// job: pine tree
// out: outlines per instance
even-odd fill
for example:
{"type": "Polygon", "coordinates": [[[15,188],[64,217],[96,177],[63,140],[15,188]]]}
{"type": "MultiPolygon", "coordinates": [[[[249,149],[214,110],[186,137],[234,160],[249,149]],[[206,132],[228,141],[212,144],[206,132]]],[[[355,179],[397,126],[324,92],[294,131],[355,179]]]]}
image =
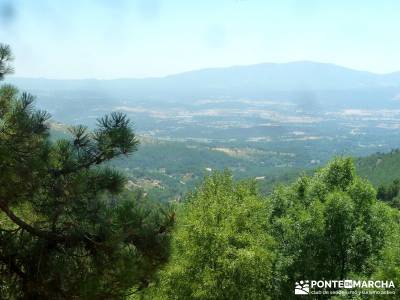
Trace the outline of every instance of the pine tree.
{"type": "MultiPolygon", "coordinates": [[[[113,113],[98,120],[97,130],[90,131],[82,125],[70,128],[71,138],[51,142],[49,138],[49,113],[33,108],[34,97],[27,93],[21,93],[13,86],[5,85],[0,88],[0,298],[47,299],[117,299],[146,286],[159,265],[166,260],[168,247],[168,229],[173,219],[168,212],[160,212],[145,207],[142,195],[119,197],[124,188],[125,179],[118,171],[103,166],[103,163],[121,155],[129,155],[137,149],[138,140],[131,128],[129,119],[121,113],[113,113]]],[[[12,71],[9,63],[12,58],[9,46],[0,45],[0,79],[12,71]]]]}

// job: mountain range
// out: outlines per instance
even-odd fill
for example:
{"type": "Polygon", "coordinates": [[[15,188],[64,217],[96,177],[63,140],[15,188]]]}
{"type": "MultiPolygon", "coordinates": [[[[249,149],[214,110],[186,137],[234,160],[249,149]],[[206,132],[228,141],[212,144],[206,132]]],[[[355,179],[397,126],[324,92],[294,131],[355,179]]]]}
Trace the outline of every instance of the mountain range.
{"type": "Polygon", "coordinates": [[[86,93],[98,95],[105,95],[117,99],[123,99],[134,102],[138,100],[171,101],[184,101],[208,98],[233,98],[266,99],[297,101],[307,101],[318,102],[321,106],[334,105],[355,107],[360,106],[364,108],[385,106],[390,107],[397,106],[400,99],[400,72],[381,74],[356,70],[332,64],[307,61],[285,63],[267,63],[244,66],[238,66],[197,70],[158,78],[100,80],[91,79],[77,80],[62,80],[21,78],[13,77],[8,81],[23,89],[37,94],[46,93],[86,93]]]}

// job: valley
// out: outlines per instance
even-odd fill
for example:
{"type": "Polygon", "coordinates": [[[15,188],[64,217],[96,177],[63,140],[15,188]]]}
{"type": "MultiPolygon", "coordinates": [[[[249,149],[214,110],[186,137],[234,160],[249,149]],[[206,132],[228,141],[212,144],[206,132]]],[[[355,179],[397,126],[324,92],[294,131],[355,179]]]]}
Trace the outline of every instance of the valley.
{"type": "MultiPolygon", "coordinates": [[[[125,173],[134,187],[141,187],[154,197],[168,201],[172,199],[180,199],[200,181],[207,174],[214,170],[230,169],[237,179],[256,178],[262,192],[269,193],[277,183],[290,181],[303,172],[309,172],[322,166],[334,156],[364,157],[378,152],[385,153],[400,146],[400,110],[391,110],[387,109],[375,110],[346,109],[334,111],[308,112],[301,110],[294,104],[287,103],[282,105],[271,101],[261,101],[200,101],[185,108],[179,105],[159,110],[150,105],[144,106],[116,107],[112,110],[126,113],[132,121],[141,142],[138,151],[128,158],[121,158],[112,163],[125,173]]],[[[95,120],[95,116],[83,115],[79,121],[89,126],[95,120]]],[[[56,131],[63,130],[62,126],[54,126],[56,131]]],[[[102,111],[97,111],[96,118],[101,116],[102,111]]],[[[78,120],[65,120],[71,123],[78,120]]]]}
{"type": "Polygon", "coordinates": [[[142,187],[152,196],[165,200],[180,199],[209,173],[214,170],[230,169],[237,179],[256,178],[262,191],[268,193],[276,183],[289,181],[302,172],[310,172],[324,165],[335,156],[365,157],[378,152],[385,153],[400,147],[400,86],[397,73],[382,75],[354,70],[334,65],[311,62],[295,62],[284,64],[263,64],[228,68],[208,69],[157,78],[102,80],[56,80],[11,78],[10,83],[36,95],[37,106],[51,113],[54,132],[66,132],[66,125],[82,124],[92,128],[96,125],[96,120],[110,111],[121,112],[128,116],[141,142],[137,152],[128,158],[121,158],[112,162],[129,177],[131,187],[142,187]]]}

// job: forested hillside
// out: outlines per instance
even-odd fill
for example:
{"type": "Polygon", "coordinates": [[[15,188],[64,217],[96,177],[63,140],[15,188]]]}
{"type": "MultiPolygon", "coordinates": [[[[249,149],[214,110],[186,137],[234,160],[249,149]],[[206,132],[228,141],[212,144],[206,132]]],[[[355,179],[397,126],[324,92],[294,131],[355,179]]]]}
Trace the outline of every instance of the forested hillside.
{"type": "Polygon", "coordinates": [[[388,153],[378,153],[365,157],[357,159],[355,162],[357,170],[360,176],[368,178],[373,184],[377,187],[381,185],[387,185],[391,183],[394,179],[400,179],[400,150],[394,150],[388,153]]]}
{"type": "Polygon", "coordinates": [[[360,175],[372,182],[377,190],[377,198],[400,210],[400,150],[396,149],[388,153],[379,153],[366,157],[357,159],[356,162],[357,169],[360,175]]]}
{"type": "MultiPolygon", "coordinates": [[[[167,201],[171,199],[179,199],[202,180],[203,176],[214,170],[230,169],[236,179],[253,178],[258,178],[258,186],[263,193],[268,194],[278,183],[289,183],[295,180],[298,175],[302,173],[312,174],[318,167],[306,163],[302,155],[297,155],[296,159],[300,162],[298,167],[291,166],[289,161],[292,157],[289,153],[269,152],[254,148],[236,148],[229,144],[225,147],[215,145],[211,143],[203,143],[192,141],[170,141],[161,139],[139,136],[141,143],[135,156],[113,160],[110,165],[121,169],[136,186],[144,189],[160,199],[167,201]]],[[[386,153],[380,152],[366,156],[355,158],[355,165],[358,173],[361,177],[366,178],[377,188],[390,185],[393,181],[400,178],[400,150],[393,150],[386,153]]],[[[67,137],[68,133],[68,124],[51,123],[51,134],[53,138],[67,137]]]]}

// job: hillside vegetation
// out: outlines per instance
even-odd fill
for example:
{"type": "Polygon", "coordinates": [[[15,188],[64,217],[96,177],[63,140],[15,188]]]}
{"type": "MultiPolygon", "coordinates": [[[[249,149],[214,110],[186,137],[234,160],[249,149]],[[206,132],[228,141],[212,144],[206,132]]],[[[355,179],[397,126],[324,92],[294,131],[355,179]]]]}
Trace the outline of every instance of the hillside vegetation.
{"type": "Polygon", "coordinates": [[[376,199],[376,192],[371,184],[357,176],[351,159],[336,159],[310,177],[302,176],[293,184],[279,187],[267,198],[257,193],[254,182],[233,182],[231,174],[218,172],[206,177],[201,186],[188,196],[177,216],[177,223],[173,236],[171,260],[161,272],[156,285],[144,293],[150,299],[295,299],[293,292],[294,282],[304,278],[367,278],[371,280],[399,280],[400,250],[394,245],[400,241],[399,212],[376,199]]]}
{"type": "MultiPolygon", "coordinates": [[[[277,184],[293,182],[300,173],[312,174],[317,168],[310,165],[302,168],[285,165],[285,153],[275,152],[249,148],[230,148],[214,147],[208,143],[169,141],[139,136],[141,143],[135,156],[113,160],[110,164],[125,173],[129,179],[135,181],[142,179],[160,183],[155,185],[137,185],[158,198],[167,201],[174,199],[179,199],[198,184],[204,176],[213,170],[230,169],[236,179],[258,178],[258,186],[264,194],[270,193],[277,184]]],[[[394,180],[400,179],[400,150],[393,150],[387,153],[377,153],[367,156],[355,158],[354,163],[359,176],[367,179],[377,188],[390,185],[394,180]]],[[[68,125],[56,123],[51,123],[51,135],[54,139],[68,137],[68,125]]],[[[305,159],[299,155],[295,158],[300,161],[305,159]]],[[[306,165],[303,161],[299,165],[306,165]]]]}
{"type": "Polygon", "coordinates": [[[394,180],[400,178],[400,150],[394,150],[389,153],[378,153],[371,155],[367,157],[360,158],[355,161],[356,168],[360,176],[367,178],[377,187],[381,185],[385,185],[389,184],[394,180]]]}

